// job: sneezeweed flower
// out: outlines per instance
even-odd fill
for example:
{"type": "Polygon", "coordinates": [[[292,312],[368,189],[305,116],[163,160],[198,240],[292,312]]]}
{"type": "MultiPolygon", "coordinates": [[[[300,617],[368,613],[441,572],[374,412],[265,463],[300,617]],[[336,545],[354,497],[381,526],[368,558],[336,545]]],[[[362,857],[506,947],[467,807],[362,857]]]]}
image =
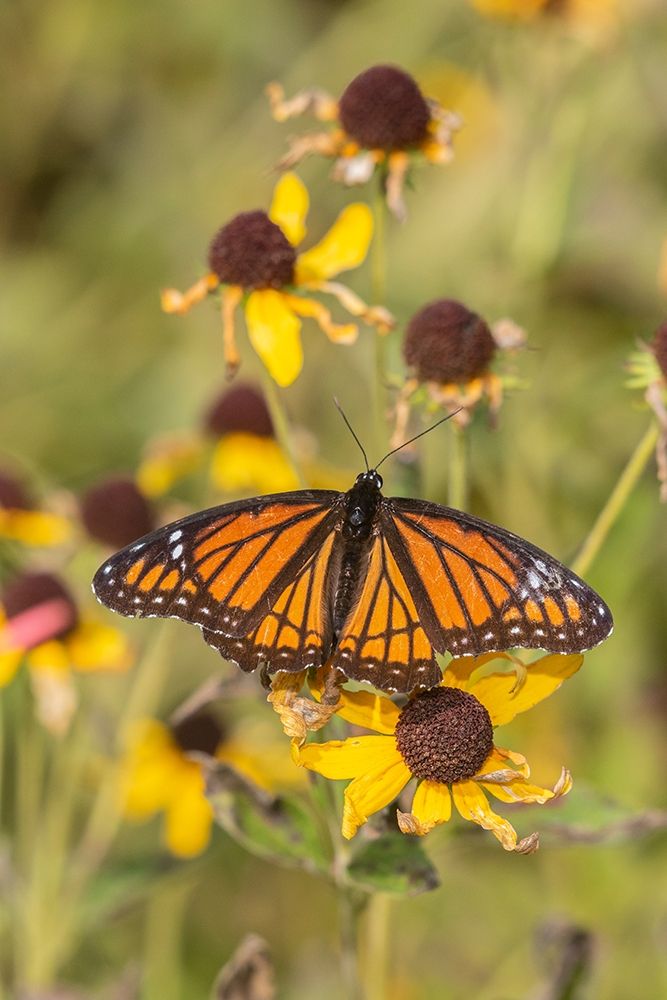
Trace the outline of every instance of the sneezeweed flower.
{"type": "Polygon", "coordinates": [[[297,255],[297,249],[306,234],[305,223],[309,202],[307,189],[295,174],[289,173],[283,176],[276,186],[270,211],[252,211],[239,214],[217,232],[208,248],[209,273],[184,293],[169,288],[162,293],[162,308],[169,313],[184,314],[196,303],[221,287],[224,352],[228,375],[233,375],[240,363],[235,337],[234,321],[237,308],[243,301],[247,329],[250,342],[276,383],[287,387],[297,378],[303,366],[303,353],[300,334],[302,318],[312,317],[334,343],[351,344],[359,334],[356,323],[335,324],[328,309],[309,295],[313,292],[326,292],[334,296],[347,312],[385,333],[393,323],[390,313],[380,307],[369,307],[346,286],[330,280],[340,273],[360,265],[366,257],[373,231],[372,216],[368,206],[358,203],[347,206],[322,240],[310,249],[297,255]]]}
{"type": "Polygon", "coordinates": [[[164,813],[163,841],[173,855],[185,858],[200,854],[210,842],[214,812],[205,794],[205,781],[202,763],[191,754],[202,754],[229,765],[250,782],[267,791],[272,791],[287,780],[293,784],[293,768],[282,745],[253,750],[251,739],[243,742],[225,732],[225,727],[210,711],[202,710],[172,725],[153,719],[141,719],[133,727],[121,765],[120,786],[124,816],[130,820],[143,821],[159,813],[164,813]]]}
{"type": "Polygon", "coordinates": [[[486,16],[512,21],[532,21],[537,20],[558,22],[574,33],[591,42],[605,41],[618,26],[620,12],[618,0],[470,0],[471,5],[480,13],[486,16]]]}
{"type": "Polygon", "coordinates": [[[645,400],[655,415],[660,431],[656,447],[656,457],[661,501],[667,502],[667,320],[658,327],[650,344],[640,342],[637,350],[630,355],[627,366],[630,376],[627,382],[627,387],[643,389],[645,400]]]}
{"type": "Polygon", "coordinates": [[[313,153],[336,159],[332,176],[346,185],[362,184],[369,180],[377,168],[384,171],[387,204],[394,215],[402,221],[407,216],[402,193],[412,164],[419,155],[429,163],[442,164],[452,160],[452,135],[461,125],[458,116],[444,109],[439,103],[424,96],[414,78],[398,67],[390,65],[376,65],[362,72],[349,83],[338,101],[318,89],[307,90],[286,101],[282,86],[275,82],[266,87],[274,119],[283,122],[308,110],[320,121],[332,123],[331,130],[307,134],[291,140],[289,151],[278,165],[284,168],[292,167],[313,153]]]}
{"type": "Polygon", "coordinates": [[[443,408],[454,416],[454,420],[461,426],[468,425],[473,410],[483,399],[487,399],[492,419],[501,406],[504,384],[511,384],[511,379],[504,379],[493,370],[493,364],[499,352],[513,351],[523,346],[526,334],[510,320],[501,320],[491,328],[484,319],[461,303],[450,299],[439,299],[428,304],[415,313],[407,325],[403,343],[403,355],[409,373],[398,399],[396,428],[394,434],[395,441],[404,440],[411,402],[426,402],[443,408]]]}
{"type": "Polygon", "coordinates": [[[81,616],[71,593],[57,577],[48,573],[30,572],[16,577],[4,590],[0,603],[0,686],[5,686],[11,681],[20,665],[25,660],[36,701],[37,715],[43,725],[55,734],[63,734],[67,729],[79,700],[72,677],[72,671],[83,673],[126,670],[130,665],[131,657],[125,636],[114,628],[81,616]]]}
{"type": "Polygon", "coordinates": [[[387,697],[363,692],[342,692],[338,716],[381,735],[361,736],[292,748],[296,762],[331,779],[353,779],[345,791],[342,833],[349,840],[370,816],[392,803],[414,777],[417,783],[409,813],[397,812],[399,828],[405,833],[423,835],[451,818],[452,798],[459,814],[493,833],[506,850],[524,853],[537,849],[537,835],[519,840],[513,826],[491,809],[485,792],[506,803],[544,803],[567,793],[572,785],[570,774],[564,768],[553,790],[529,783],[530,769],[523,755],[494,744],[494,730],[549,696],[582,665],[583,656],[546,655],[518,674],[497,672],[474,678],[476,671],[500,656],[511,661],[509,654],[489,654],[480,658],[452,660],[446,669],[441,686],[417,694],[401,709],[387,697]]]}
{"type": "Polygon", "coordinates": [[[59,514],[42,509],[29,494],[23,482],[6,469],[0,469],[0,538],[38,547],[60,545],[68,539],[71,533],[71,527],[69,521],[59,514]]]}
{"type": "Polygon", "coordinates": [[[95,540],[114,549],[121,548],[151,531],[156,525],[155,513],[148,498],[144,495],[132,478],[124,476],[114,476],[106,478],[95,484],[86,491],[80,501],[80,513],[82,522],[89,535],[95,540]]]}

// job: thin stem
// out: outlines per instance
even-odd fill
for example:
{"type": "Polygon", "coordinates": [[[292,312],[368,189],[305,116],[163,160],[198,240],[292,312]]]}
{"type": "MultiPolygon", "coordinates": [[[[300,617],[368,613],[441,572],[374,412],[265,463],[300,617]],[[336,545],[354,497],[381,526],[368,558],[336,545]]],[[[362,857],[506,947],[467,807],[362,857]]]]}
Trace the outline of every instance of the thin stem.
{"type": "Polygon", "coordinates": [[[365,900],[361,899],[356,891],[339,884],[338,889],[339,922],[341,953],[341,966],[342,976],[345,987],[345,997],[349,1000],[364,1000],[364,991],[360,980],[358,939],[359,919],[365,904],[365,900]]]}
{"type": "Polygon", "coordinates": [[[639,442],[622,472],[606,503],[602,509],[582,547],[572,565],[572,569],[579,575],[583,575],[587,572],[600,550],[613,526],[623,510],[635,486],[654,452],[659,433],[659,429],[656,423],[652,422],[639,442]]]}
{"type": "Polygon", "coordinates": [[[303,488],[307,486],[292,444],[292,438],[288,418],[283,403],[276,386],[266,369],[262,365],[262,380],[264,393],[278,443],[291,465],[299,486],[303,488]]]}
{"type": "MultiPolygon", "coordinates": [[[[371,295],[372,305],[385,305],[387,280],[386,229],[385,170],[379,169],[373,200],[374,232],[371,248],[371,295]]],[[[386,438],[386,399],[387,371],[387,335],[375,333],[374,407],[378,453],[384,450],[386,438]]]]}
{"type": "Polygon", "coordinates": [[[379,893],[371,898],[366,925],[365,976],[366,1000],[385,1000],[387,993],[387,970],[389,947],[389,929],[392,899],[387,893],[379,893]]]}
{"type": "Polygon", "coordinates": [[[450,436],[448,454],[449,463],[448,470],[447,496],[449,506],[457,509],[465,510],[467,502],[467,443],[465,430],[452,421],[450,427],[450,436]]]}

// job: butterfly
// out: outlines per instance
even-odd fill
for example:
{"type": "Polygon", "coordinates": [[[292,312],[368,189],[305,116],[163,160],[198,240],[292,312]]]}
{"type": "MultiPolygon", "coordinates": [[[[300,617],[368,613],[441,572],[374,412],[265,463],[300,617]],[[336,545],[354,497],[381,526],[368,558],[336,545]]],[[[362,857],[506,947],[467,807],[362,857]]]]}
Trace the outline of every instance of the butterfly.
{"type": "Polygon", "coordinates": [[[435,654],[474,655],[518,647],[539,648],[558,653],[576,653],[599,644],[614,627],[610,611],[595,591],[554,558],[516,535],[466,513],[423,500],[383,497],[380,473],[372,468],[360,474],[349,491],[302,490],[237,501],[188,516],[149,534],[111,557],[96,573],[92,587],[100,602],[125,616],[174,617],[199,626],[207,643],[247,673],[262,665],[269,671],[297,672],[329,662],[347,678],[367,682],[386,692],[406,692],[439,684],[442,675],[435,654]]]}

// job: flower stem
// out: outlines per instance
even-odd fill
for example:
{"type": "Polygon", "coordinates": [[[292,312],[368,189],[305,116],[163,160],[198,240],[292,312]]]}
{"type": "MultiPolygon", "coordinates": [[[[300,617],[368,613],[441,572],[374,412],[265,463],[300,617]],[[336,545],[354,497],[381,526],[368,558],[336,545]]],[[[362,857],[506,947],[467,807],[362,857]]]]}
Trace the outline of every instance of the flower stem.
{"type": "Polygon", "coordinates": [[[467,443],[465,429],[460,427],[451,420],[450,425],[450,436],[448,454],[449,463],[448,472],[447,497],[449,506],[457,509],[464,510],[467,502],[467,443]]]}
{"type": "Polygon", "coordinates": [[[288,418],[283,403],[276,386],[266,369],[262,365],[262,381],[264,393],[278,443],[291,465],[300,488],[307,486],[293,447],[288,418]]]}
{"type": "Polygon", "coordinates": [[[387,993],[387,966],[389,939],[389,927],[392,899],[387,893],[378,893],[371,898],[367,920],[366,933],[365,964],[365,980],[366,1000],[385,1000],[387,993]]]}
{"type": "Polygon", "coordinates": [[[639,442],[629,459],[607,501],[597,518],[572,565],[572,569],[579,575],[584,575],[590,567],[605,541],[611,529],[620,515],[654,451],[659,432],[657,424],[652,422],[639,442]]]}
{"type": "MultiPolygon", "coordinates": [[[[385,173],[381,168],[378,172],[378,179],[373,198],[374,233],[371,249],[371,305],[385,305],[387,280],[386,227],[385,173]]],[[[387,347],[387,334],[375,333],[374,407],[377,442],[380,453],[385,447],[387,430],[386,425],[387,347]]]]}
{"type": "Polygon", "coordinates": [[[365,1000],[364,993],[360,977],[358,937],[359,919],[365,905],[366,900],[353,889],[339,885],[338,891],[339,922],[341,954],[341,968],[346,1000],[365,1000]]]}

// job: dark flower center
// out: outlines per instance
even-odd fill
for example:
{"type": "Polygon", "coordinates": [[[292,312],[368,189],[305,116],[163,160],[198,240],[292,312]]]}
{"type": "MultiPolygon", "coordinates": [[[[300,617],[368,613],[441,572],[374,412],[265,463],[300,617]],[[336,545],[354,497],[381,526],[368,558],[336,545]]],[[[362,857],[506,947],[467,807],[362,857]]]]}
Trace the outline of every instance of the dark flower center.
{"type": "Polygon", "coordinates": [[[347,134],[365,148],[392,150],[403,149],[419,145],[426,137],[431,114],[427,103],[414,79],[401,69],[388,65],[379,65],[370,68],[357,76],[346,88],[339,102],[339,116],[342,125],[347,134]]]}
{"type": "Polygon", "coordinates": [[[239,285],[245,289],[272,288],[278,289],[293,283],[296,251],[283,232],[263,211],[252,211],[239,214],[217,232],[210,245],[208,259],[210,268],[224,284],[239,285]]]}
{"type": "Polygon", "coordinates": [[[47,636],[40,633],[39,642],[59,638],[69,632],[76,624],[78,616],[74,600],[61,582],[54,576],[48,573],[25,573],[10,583],[2,594],[2,605],[7,619],[11,620],[28,611],[53,602],[59,602],[64,613],[58,616],[59,624],[53,633],[47,636]]]}
{"type": "Polygon", "coordinates": [[[0,507],[7,509],[20,509],[25,510],[30,509],[31,504],[28,496],[21,483],[8,473],[0,471],[0,507]]]}
{"type": "Polygon", "coordinates": [[[217,437],[232,432],[245,432],[265,437],[272,437],[274,432],[270,415],[262,394],[250,384],[239,384],[220,395],[210,408],[204,418],[205,429],[217,437]]]}
{"type": "Polygon", "coordinates": [[[442,299],[428,304],[413,316],[408,325],[403,344],[403,352],[406,363],[415,370],[415,374],[420,381],[433,381],[443,383],[466,382],[485,373],[496,351],[496,343],[486,322],[479,316],[457,301],[442,299]]]}
{"type": "Polygon", "coordinates": [[[154,526],[154,517],[148,501],[130,477],[114,477],[105,480],[90,488],[84,495],[81,502],[81,515],[85,528],[92,537],[106,545],[118,548],[126,545],[152,530],[154,526]]]}
{"type": "Polygon", "coordinates": [[[208,712],[203,711],[187,717],[172,728],[172,734],[175,741],[183,752],[197,751],[213,757],[223,738],[223,728],[217,719],[208,712]]]}
{"type": "Polygon", "coordinates": [[[667,321],[664,321],[656,331],[652,346],[657,362],[664,377],[667,378],[667,321]]]}
{"type": "Polygon", "coordinates": [[[416,777],[448,784],[470,778],[477,773],[493,748],[493,727],[487,710],[474,696],[459,689],[445,687],[432,689],[416,696],[401,712],[395,733],[397,747],[410,771],[416,777]]]}

